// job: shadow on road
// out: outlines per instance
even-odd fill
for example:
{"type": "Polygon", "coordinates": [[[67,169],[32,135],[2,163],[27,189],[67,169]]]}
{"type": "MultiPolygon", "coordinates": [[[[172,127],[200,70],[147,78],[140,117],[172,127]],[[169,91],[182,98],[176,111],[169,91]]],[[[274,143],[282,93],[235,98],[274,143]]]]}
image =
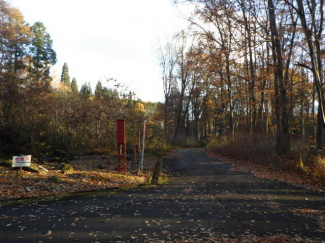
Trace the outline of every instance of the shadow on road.
{"type": "Polygon", "coordinates": [[[147,238],[165,240],[191,238],[200,238],[217,236],[232,237],[253,234],[259,236],[269,236],[282,233],[293,237],[310,238],[316,240],[325,239],[323,222],[317,219],[316,214],[322,215],[324,211],[324,194],[309,191],[279,182],[258,178],[247,172],[232,171],[230,165],[209,157],[205,154],[203,149],[184,149],[178,151],[179,156],[172,159],[169,165],[170,180],[168,184],[158,187],[146,189],[134,189],[109,195],[105,194],[82,198],[61,200],[53,202],[43,202],[0,207],[0,242],[63,242],[117,242],[144,242],[147,238]],[[305,211],[310,212],[309,217],[303,216],[305,211]]]}

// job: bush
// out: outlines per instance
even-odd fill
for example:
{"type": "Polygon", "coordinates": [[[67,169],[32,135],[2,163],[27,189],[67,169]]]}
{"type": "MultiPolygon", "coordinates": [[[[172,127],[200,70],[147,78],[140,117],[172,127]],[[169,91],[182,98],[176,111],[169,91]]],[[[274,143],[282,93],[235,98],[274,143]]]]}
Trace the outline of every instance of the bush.
{"type": "Polygon", "coordinates": [[[63,168],[61,169],[62,173],[68,174],[66,173],[72,173],[74,171],[73,167],[69,164],[64,164],[63,168]]]}
{"type": "Polygon", "coordinates": [[[149,140],[147,140],[145,148],[146,152],[155,156],[160,157],[165,154],[171,151],[171,147],[167,142],[162,136],[160,137],[156,136],[158,137],[154,137],[149,140]]]}
{"type": "Polygon", "coordinates": [[[310,178],[325,179],[325,160],[322,154],[309,144],[301,141],[302,140],[295,140],[291,142],[291,152],[284,157],[276,156],[275,149],[274,138],[270,137],[261,137],[253,139],[249,137],[236,138],[234,142],[230,141],[228,137],[221,137],[219,138],[210,138],[207,146],[208,150],[230,157],[240,160],[247,160],[259,164],[272,165],[282,169],[301,174],[310,178]]]}
{"type": "Polygon", "coordinates": [[[57,169],[60,170],[61,170],[61,172],[66,174],[68,173],[72,173],[74,171],[72,166],[69,164],[64,163],[60,163],[59,165],[58,163],[57,169]]]}
{"type": "Polygon", "coordinates": [[[199,142],[195,139],[190,138],[186,136],[180,136],[174,140],[171,137],[170,139],[172,142],[174,146],[182,148],[198,148],[204,146],[204,141],[201,143],[199,142]]]}
{"type": "Polygon", "coordinates": [[[230,140],[229,137],[221,137],[217,138],[210,138],[207,147],[209,150],[214,151],[220,154],[238,159],[245,160],[253,160],[258,163],[271,163],[280,159],[275,153],[275,146],[272,138],[268,137],[261,137],[253,139],[249,137],[241,137],[237,138],[233,141],[230,140]]]}
{"type": "Polygon", "coordinates": [[[312,175],[313,177],[324,180],[325,178],[325,159],[319,156],[317,156],[316,158],[315,156],[314,162],[312,166],[312,167],[311,171],[313,172],[312,175]]]}

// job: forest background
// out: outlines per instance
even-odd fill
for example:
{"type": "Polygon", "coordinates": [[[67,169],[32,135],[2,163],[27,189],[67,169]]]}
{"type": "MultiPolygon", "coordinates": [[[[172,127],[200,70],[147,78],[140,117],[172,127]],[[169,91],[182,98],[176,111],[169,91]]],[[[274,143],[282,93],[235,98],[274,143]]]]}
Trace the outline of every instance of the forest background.
{"type": "Polygon", "coordinates": [[[12,7],[4,0],[0,0],[0,149],[1,155],[50,153],[56,150],[64,150],[70,155],[115,153],[116,118],[127,119],[128,148],[139,142],[144,120],[147,121],[146,151],[161,155],[173,146],[205,146],[225,155],[283,167],[323,179],[325,170],[323,158],[324,91],[324,0],[248,0],[178,0],[176,4],[194,4],[196,10],[188,17],[189,27],[168,37],[157,48],[165,99],[164,103],[143,102],[130,91],[124,91],[117,82],[116,89],[107,89],[99,81],[93,93],[89,84],[84,84],[79,90],[75,79],[71,80],[67,63],[62,67],[60,88],[55,88],[51,85],[50,68],[56,61],[56,54],[52,47],[52,40],[44,25],[40,21],[31,26],[26,23],[20,11],[12,7]]]}

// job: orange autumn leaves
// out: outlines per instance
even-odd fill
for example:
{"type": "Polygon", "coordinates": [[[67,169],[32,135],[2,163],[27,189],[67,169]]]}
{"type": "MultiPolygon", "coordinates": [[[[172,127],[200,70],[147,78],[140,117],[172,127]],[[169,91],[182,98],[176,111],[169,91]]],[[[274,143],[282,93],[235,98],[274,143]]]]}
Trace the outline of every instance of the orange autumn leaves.
{"type": "Polygon", "coordinates": [[[153,159],[148,159],[147,168],[147,172],[139,175],[129,173],[124,176],[115,172],[115,161],[108,161],[102,162],[102,168],[100,169],[95,166],[98,162],[98,160],[88,161],[90,160],[74,161],[70,163],[74,168],[74,172],[69,174],[65,174],[55,168],[56,164],[54,163],[46,163],[42,166],[49,170],[49,172],[36,174],[28,171],[23,171],[19,174],[10,168],[0,167],[0,200],[14,199],[30,197],[44,196],[82,191],[111,188],[146,183],[149,179],[153,165],[157,162],[153,159]]]}

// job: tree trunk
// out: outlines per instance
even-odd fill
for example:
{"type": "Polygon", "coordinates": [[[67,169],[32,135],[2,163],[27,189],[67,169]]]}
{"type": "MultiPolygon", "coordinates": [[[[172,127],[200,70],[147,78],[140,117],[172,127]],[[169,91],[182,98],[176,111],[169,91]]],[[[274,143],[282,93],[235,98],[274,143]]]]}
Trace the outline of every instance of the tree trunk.
{"type": "MultiPolygon", "coordinates": [[[[298,14],[300,18],[302,27],[308,44],[309,54],[311,60],[313,76],[314,76],[314,81],[316,89],[318,96],[318,106],[317,125],[317,129],[316,142],[317,150],[322,150],[322,130],[325,123],[324,104],[324,93],[322,89],[322,68],[320,48],[320,40],[322,35],[323,25],[322,27],[323,17],[322,15],[321,18],[319,31],[315,30],[314,37],[312,37],[312,33],[311,29],[307,25],[306,17],[302,0],[296,0],[298,7],[298,14]],[[316,53],[314,52],[316,48],[316,53]]],[[[311,9],[313,13],[316,11],[316,6],[314,0],[312,3],[311,9]]],[[[314,25],[316,21],[314,13],[312,17],[314,25]]],[[[320,8],[322,9],[325,2],[321,1],[320,8]]],[[[316,26],[312,28],[317,30],[316,26]]],[[[320,13],[323,15],[323,11],[320,13]]]]}
{"type": "Polygon", "coordinates": [[[256,109],[256,102],[254,90],[255,84],[255,67],[253,57],[252,44],[252,40],[251,31],[248,20],[246,16],[246,12],[245,9],[244,4],[243,2],[241,5],[245,25],[245,29],[247,34],[246,38],[248,46],[249,64],[249,94],[251,118],[250,121],[250,128],[251,134],[253,137],[256,129],[256,118],[257,114],[256,109]]]}
{"type": "Polygon", "coordinates": [[[229,102],[229,128],[232,140],[233,142],[234,140],[234,124],[233,120],[234,116],[233,108],[233,104],[232,89],[231,91],[232,86],[231,82],[230,65],[229,56],[230,55],[226,54],[226,63],[227,81],[227,86],[228,86],[227,90],[229,102]]]}
{"type": "Polygon", "coordinates": [[[168,112],[169,98],[166,94],[165,96],[165,100],[164,115],[164,133],[166,137],[167,132],[167,128],[168,112]]]}
{"type": "Polygon", "coordinates": [[[289,128],[288,119],[287,106],[286,89],[284,84],[283,69],[283,60],[282,56],[281,45],[277,28],[275,14],[275,8],[273,0],[268,0],[268,4],[270,23],[272,43],[272,48],[275,62],[276,66],[275,75],[275,86],[278,86],[279,91],[278,95],[276,92],[276,98],[278,104],[276,108],[277,110],[277,138],[276,151],[278,155],[284,155],[288,153],[290,149],[290,143],[289,128]]]}

